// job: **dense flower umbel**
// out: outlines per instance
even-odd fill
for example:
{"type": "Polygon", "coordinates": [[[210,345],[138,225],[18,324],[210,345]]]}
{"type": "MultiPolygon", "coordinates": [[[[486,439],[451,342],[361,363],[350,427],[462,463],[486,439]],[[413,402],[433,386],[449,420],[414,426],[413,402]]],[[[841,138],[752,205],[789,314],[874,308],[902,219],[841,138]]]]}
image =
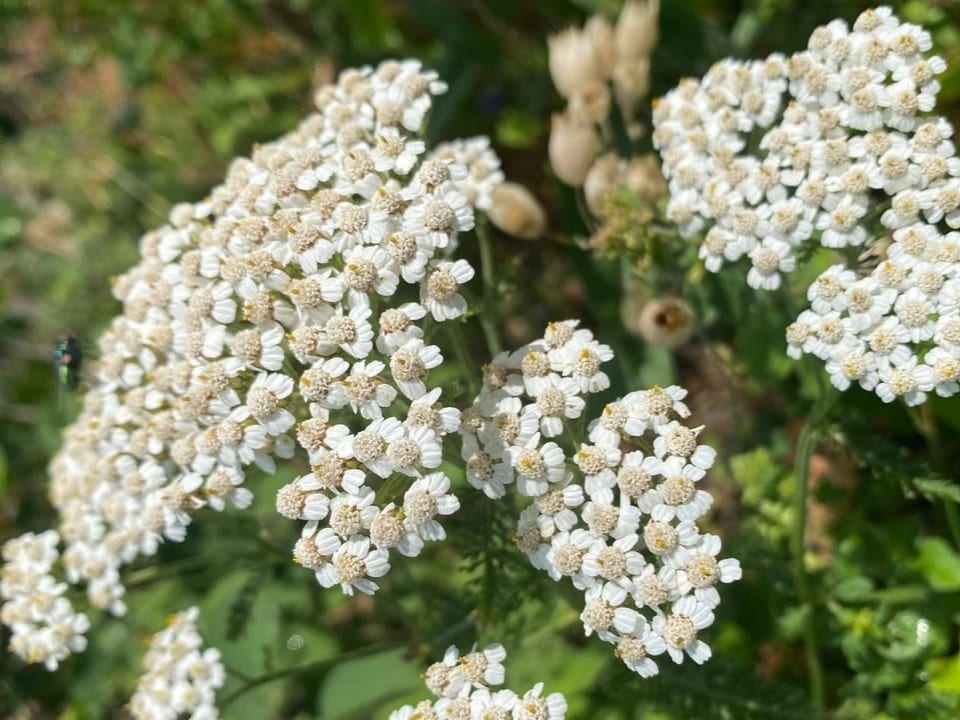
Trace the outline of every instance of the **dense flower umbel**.
{"type": "Polygon", "coordinates": [[[391,713],[388,720],[415,720],[431,718],[459,718],[533,720],[563,720],[568,706],[561,692],[543,696],[543,683],[539,683],[522,695],[508,689],[492,690],[504,683],[506,650],[500,645],[491,645],[479,651],[475,650],[461,657],[456,647],[452,646],[445,653],[443,660],[430,666],[424,675],[426,687],[439,699],[434,701],[424,700],[415,706],[407,705],[391,713]]]}
{"type": "Polygon", "coordinates": [[[667,210],[685,235],[705,233],[700,255],[710,271],[747,257],[751,265],[746,280],[753,288],[774,290],[795,267],[797,246],[808,242],[832,249],[867,248],[855,270],[835,264],[810,285],[807,294],[811,304],[786,331],[791,357],[811,353],[824,361],[834,385],[842,391],[855,383],[889,402],[900,396],[909,405],[921,404],[931,390],[944,397],[960,391],[960,162],[956,157],[951,124],[932,114],[940,85],[936,78],[947,66],[941,58],[927,55],[932,39],[920,27],[899,21],[887,7],[863,12],[850,29],[839,19],[813,31],[807,49],[788,57],[774,54],[763,61],[720,61],[700,80],[686,80],[656,105],[654,141],[661,153],[672,196],[667,210]],[[755,147],[747,140],[759,136],[755,147]]]}
{"type": "Polygon", "coordinates": [[[63,582],[57,582],[50,573],[58,557],[59,535],[54,531],[48,531],[41,534],[27,533],[7,542],[2,549],[4,564],[0,573],[0,594],[7,600],[0,612],[0,618],[11,630],[9,649],[29,662],[43,663],[49,670],[55,670],[60,662],[73,652],[81,651],[87,646],[84,635],[90,624],[85,615],[74,612],[69,600],[63,596],[68,586],[63,582]]]}
{"type": "Polygon", "coordinates": [[[195,607],[172,616],[166,629],[153,636],[143,663],[147,671],[137,682],[137,689],[130,702],[130,712],[135,720],[174,720],[187,716],[196,720],[214,720],[220,716],[215,704],[215,692],[223,685],[225,674],[219,651],[214,648],[202,649],[203,641],[195,626],[199,611],[195,607]]]}
{"type": "Polygon", "coordinates": [[[585,395],[605,390],[610,382],[600,366],[614,354],[574,321],[550,323],[543,337],[512,353],[502,353],[486,367],[484,387],[460,427],[468,481],[492,499],[503,497],[511,483],[531,501],[520,514],[515,541],[535,565],[556,580],[566,578],[585,593],[584,631],[615,645],[617,654],[627,666],[645,678],[659,671],[653,657],[665,652],[678,664],[686,654],[699,664],[710,658],[710,649],[696,634],[713,622],[713,610],[721,601],[715,585],[740,579],[741,571],[737,559],[719,560],[720,538],[699,533],[696,522],[711,506],[712,497],[697,485],[715,460],[715,451],[698,440],[702,428],[688,428],[683,422],[690,414],[683,401],[687,391],[675,386],[634,392],[607,405],[599,418],[584,423],[585,395]],[[586,439],[574,429],[587,427],[586,439]]]}
{"type": "MultiPolygon", "coordinates": [[[[201,203],[174,206],[167,224],[140,239],[141,263],[115,281],[113,289],[124,308],[99,341],[100,358],[78,419],[65,432],[65,444],[50,464],[50,498],[60,514],[59,534],[66,546],[61,560],[71,583],[85,583],[91,603],[119,615],[125,611],[120,568],[140,555],[152,555],[163,540],[183,540],[193,512],[202,507],[248,506],[253,493],[243,485],[251,465],[272,472],[278,462],[300,453],[309,460],[310,472],[277,492],[278,511],[305,524],[293,555],[325,585],[373,593],[393,551],[416,556],[424,542],[445,537],[439,521],[459,507],[439,466],[442,437],[458,429],[459,411],[444,406],[428,375],[444,358],[425,337],[421,324],[428,315],[437,323],[459,317],[467,307],[459,288],[475,274],[468,262],[448,257],[458,233],[474,226],[474,206],[485,206],[501,177],[497,158],[482,138],[446,146],[431,157],[419,137],[434,96],[446,86],[414,61],[388,62],[375,68],[344,71],[337,85],[320,88],[315,99],[319,109],[294,131],[231,163],[226,179],[201,203]],[[375,491],[388,482],[394,493],[375,499],[375,491]]],[[[2,596],[11,604],[26,589],[7,583],[2,596]]],[[[8,607],[3,614],[20,623],[20,613],[8,607]]]]}

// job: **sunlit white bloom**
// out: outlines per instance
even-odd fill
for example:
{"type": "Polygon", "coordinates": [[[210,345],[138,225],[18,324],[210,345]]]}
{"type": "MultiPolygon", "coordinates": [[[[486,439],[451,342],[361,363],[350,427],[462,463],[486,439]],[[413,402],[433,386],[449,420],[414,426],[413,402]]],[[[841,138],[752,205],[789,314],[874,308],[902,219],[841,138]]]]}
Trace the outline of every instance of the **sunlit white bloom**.
{"type": "Polygon", "coordinates": [[[386,478],[392,473],[393,466],[386,454],[391,442],[403,436],[404,430],[399,420],[391,417],[373,419],[365,429],[354,434],[344,425],[333,426],[327,431],[325,442],[342,459],[354,459],[379,477],[386,478]]]}
{"type": "Polygon", "coordinates": [[[405,303],[398,307],[385,309],[378,318],[378,324],[379,330],[376,341],[377,350],[385,354],[390,354],[405,344],[410,340],[423,338],[423,331],[415,322],[422,319],[426,314],[426,309],[417,303],[405,303]]]}
{"type": "Polygon", "coordinates": [[[753,288],[768,290],[776,290],[780,286],[782,278],[780,273],[791,272],[795,267],[795,259],[791,252],[790,246],[784,241],[776,239],[769,239],[749,252],[749,257],[752,265],[747,277],[747,283],[753,288]]]}
{"type": "Polygon", "coordinates": [[[415,400],[425,394],[427,389],[425,382],[429,370],[439,366],[443,360],[439,347],[432,345],[426,346],[420,338],[409,339],[405,344],[394,351],[390,358],[390,367],[392,376],[399,389],[408,399],[415,400]]]}
{"type": "Polygon", "coordinates": [[[147,672],[137,680],[137,689],[129,703],[130,714],[138,720],[151,720],[184,716],[213,719],[219,717],[215,702],[215,693],[225,682],[225,672],[219,651],[214,648],[203,649],[203,641],[195,627],[199,612],[195,607],[172,616],[167,628],[151,637],[149,648],[143,661],[147,672]]]}
{"type": "Polygon", "coordinates": [[[623,661],[625,665],[640,676],[645,678],[654,676],[660,671],[651,656],[659,655],[667,650],[666,643],[660,635],[656,633],[646,619],[637,612],[617,619],[616,626],[619,634],[615,640],[617,656],[623,661]]]}
{"type": "Polygon", "coordinates": [[[447,261],[440,261],[431,266],[421,284],[420,302],[436,321],[452,320],[463,314],[467,310],[466,300],[457,291],[461,285],[471,280],[474,276],[474,270],[465,259],[453,262],[447,261]]]}
{"type": "Polygon", "coordinates": [[[526,446],[538,431],[537,417],[524,406],[522,400],[516,397],[505,397],[490,406],[488,411],[489,422],[485,422],[478,432],[478,436],[490,453],[501,458],[511,445],[526,446]]]}
{"type": "Polygon", "coordinates": [[[714,618],[712,611],[692,596],[687,596],[674,603],[669,614],[656,616],[653,621],[653,630],[662,637],[667,646],[666,651],[674,662],[678,664],[682,663],[685,654],[698,664],[702,664],[711,657],[712,653],[708,645],[697,638],[697,632],[713,624],[714,618]]]}
{"type": "Polygon", "coordinates": [[[903,398],[907,405],[913,406],[922,403],[926,398],[926,393],[933,390],[937,379],[933,369],[929,366],[918,362],[917,358],[911,355],[906,362],[899,364],[893,364],[879,369],[879,381],[876,387],[876,392],[880,399],[888,403],[899,397],[903,398]]]}
{"type": "Polygon", "coordinates": [[[593,393],[600,392],[608,387],[610,383],[609,378],[600,368],[601,364],[613,358],[613,352],[610,347],[591,339],[587,341],[572,340],[563,347],[561,352],[551,358],[551,368],[565,376],[570,376],[579,384],[581,392],[593,393]]]}
{"type": "Polygon", "coordinates": [[[366,419],[372,419],[382,416],[383,409],[391,405],[397,394],[396,390],[390,385],[384,382],[380,377],[386,367],[379,361],[359,361],[353,365],[350,373],[334,382],[331,386],[324,403],[329,408],[339,408],[349,404],[353,412],[366,419]]]}
{"type": "Polygon", "coordinates": [[[546,697],[541,697],[543,690],[543,683],[537,683],[533,688],[522,696],[513,710],[513,719],[518,720],[564,720],[567,707],[567,703],[563,695],[559,693],[552,693],[546,697]]]}
{"type": "Polygon", "coordinates": [[[910,331],[895,317],[886,317],[866,338],[869,349],[874,352],[874,357],[878,367],[885,368],[891,365],[900,365],[908,361],[912,356],[912,352],[907,344],[910,340],[910,331]]]}
{"type": "Polygon", "coordinates": [[[316,572],[318,583],[324,587],[331,587],[338,584],[346,595],[353,595],[355,590],[371,595],[380,587],[370,578],[379,578],[386,574],[390,567],[387,549],[373,549],[368,538],[361,538],[346,542],[339,546],[329,559],[316,572]]]}
{"type": "Polygon", "coordinates": [[[936,309],[923,291],[917,287],[911,287],[897,299],[894,305],[894,312],[900,321],[901,326],[908,332],[910,341],[916,343],[929,339],[935,333],[935,324],[932,317],[936,309]]]}
{"type": "Polygon", "coordinates": [[[506,449],[516,474],[517,489],[523,494],[534,497],[544,494],[548,489],[550,484],[558,483],[564,479],[565,458],[563,450],[554,442],[546,442],[541,447],[539,433],[535,433],[523,446],[512,445],[506,449]]]}
{"type": "Polygon", "coordinates": [[[716,451],[710,446],[698,443],[698,437],[704,426],[692,430],[675,420],[656,428],[657,436],[654,441],[654,451],[657,456],[662,459],[669,455],[684,458],[693,466],[703,471],[711,469],[716,457],[716,451]]]}
{"type": "Polygon", "coordinates": [[[414,528],[405,522],[403,511],[392,502],[386,506],[371,520],[369,528],[371,543],[376,547],[388,550],[395,549],[401,554],[407,557],[417,557],[423,549],[423,540],[414,528]]]}
{"type": "Polygon", "coordinates": [[[458,233],[473,228],[474,221],[472,210],[465,196],[450,185],[413,203],[404,214],[403,229],[435,248],[445,248],[458,233]]]}
{"type": "Polygon", "coordinates": [[[678,599],[681,595],[676,572],[673,566],[668,563],[658,567],[653,564],[647,564],[639,574],[632,579],[631,592],[638,607],[647,607],[657,610],[664,604],[678,599]]]}
{"type": "Polygon", "coordinates": [[[395,171],[400,175],[407,175],[413,168],[419,156],[425,152],[426,147],[424,142],[419,140],[407,140],[396,127],[383,127],[377,133],[375,150],[372,157],[375,169],[379,172],[395,171]]]}
{"type": "Polygon", "coordinates": [[[675,517],[682,521],[695,520],[706,513],[712,503],[712,495],[697,488],[696,483],[703,475],[703,470],[685,462],[681,457],[671,457],[662,463],[659,472],[663,479],[654,489],[648,490],[638,502],[639,509],[651,515],[658,506],[665,508],[661,512],[664,519],[675,517]]]}
{"type": "Polygon", "coordinates": [[[879,380],[874,354],[857,347],[841,349],[826,361],[826,370],[834,387],[842,391],[846,390],[856,381],[862,388],[869,391],[873,389],[879,380]]]}
{"type": "Polygon", "coordinates": [[[585,499],[582,486],[576,484],[569,483],[555,486],[535,499],[535,505],[540,513],[537,520],[541,535],[546,538],[550,538],[556,531],[564,532],[572,530],[578,522],[579,518],[572,508],[576,508],[582,505],[585,499]]]}
{"type": "Polygon", "coordinates": [[[341,538],[345,540],[355,536],[368,527],[379,511],[375,503],[375,494],[372,488],[361,486],[354,491],[336,495],[331,498],[328,505],[329,515],[327,525],[332,530],[341,538]]]}
{"type": "Polygon", "coordinates": [[[633,612],[626,608],[622,607],[628,596],[627,590],[620,585],[610,582],[598,584],[586,591],[585,596],[585,606],[580,615],[586,637],[596,631],[601,638],[610,641],[615,637],[613,631],[618,613],[628,615],[633,612]]]}
{"type": "Polygon", "coordinates": [[[448,493],[450,481],[446,475],[438,472],[426,476],[416,481],[404,495],[403,509],[407,524],[426,540],[441,540],[445,538],[445,531],[436,519],[436,515],[449,515],[459,510],[459,500],[453,495],[448,493]]]}
{"type": "Polygon", "coordinates": [[[585,575],[596,578],[615,582],[625,587],[630,587],[629,576],[635,576],[641,572],[646,564],[644,558],[636,549],[638,542],[638,535],[630,534],[615,540],[611,544],[602,538],[596,538],[583,559],[583,571],[585,575]]]}
{"type": "Polygon", "coordinates": [[[479,688],[470,694],[470,709],[471,717],[480,720],[493,720],[497,718],[508,718],[520,699],[514,691],[507,689],[502,689],[494,692],[486,688],[479,688]]]}
{"type": "Polygon", "coordinates": [[[394,260],[381,247],[357,246],[343,254],[344,268],[339,278],[347,290],[351,303],[358,304],[365,303],[367,297],[374,294],[386,297],[393,295],[396,291],[399,283],[399,278],[394,260]]]}
{"type": "Polygon", "coordinates": [[[584,409],[585,401],[579,396],[580,388],[579,384],[571,378],[564,378],[554,375],[549,375],[541,386],[537,395],[531,411],[539,419],[540,429],[544,437],[551,438],[561,434],[564,428],[564,421],[578,418],[584,409]]]}
{"type": "Polygon", "coordinates": [[[351,308],[347,313],[334,315],[327,320],[324,326],[324,336],[321,341],[322,349],[319,351],[323,354],[332,354],[337,347],[355,358],[361,359],[366,357],[372,350],[374,333],[369,321],[372,312],[370,308],[364,305],[358,305],[351,308]]]}
{"type": "Polygon", "coordinates": [[[248,392],[244,409],[235,416],[235,421],[239,422],[248,417],[261,424],[270,435],[276,436],[282,434],[297,421],[291,412],[282,406],[282,401],[291,395],[294,386],[292,378],[280,373],[257,375],[248,392]]]}
{"type": "Polygon", "coordinates": [[[271,323],[262,328],[243,330],[235,334],[228,344],[232,357],[225,359],[225,370],[230,376],[245,368],[259,368],[276,372],[282,368],[284,357],[284,351],[282,344],[284,337],[283,327],[277,323],[271,323]]]}
{"type": "Polygon", "coordinates": [[[475,436],[468,434],[462,436],[463,444],[461,454],[466,463],[466,480],[475,488],[482,491],[489,499],[497,499],[503,496],[506,491],[505,486],[513,482],[514,476],[510,457],[495,457],[486,449],[481,448],[475,436]]]}
{"type": "Polygon", "coordinates": [[[960,353],[956,347],[949,352],[942,347],[934,347],[924,356],[925,364],[932,369],[934,376],[934,390],[942,397],[949,397],[960,391],[960,353]]]}
{"type": "Polygon", "coordinates": [[[717,556],[721,548],[720,538],[714,534],[703,535],[697,547],[684,548],[671,558],[670,564],[677,568],[677,579],[679,591],[685,595],[692,592],[700,603],[710,608],[716,608],[720,602],[720,595],[715,587],[716,583],[728,583],[741,579],[742,572],[738,559],[731,558],[717,561],[717,556]]]}

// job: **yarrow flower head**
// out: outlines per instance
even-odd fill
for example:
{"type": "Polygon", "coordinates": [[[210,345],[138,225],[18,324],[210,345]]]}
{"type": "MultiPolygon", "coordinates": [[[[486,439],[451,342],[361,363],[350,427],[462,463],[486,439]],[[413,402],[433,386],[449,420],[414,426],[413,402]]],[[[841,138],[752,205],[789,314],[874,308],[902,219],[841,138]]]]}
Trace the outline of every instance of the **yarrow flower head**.
{"type": "Polygon", "coordinates": [[[713,623],[713,612],[721,600],[715,585],[738,580],[742,574],[737,559],[718,559],[720,538],[700,532],[695,522],[709,510],[713,497],[699,484],[715,461],[716,451],[699,440],[703,428],[687,426],[686,391],[676,386],[633,392],[606,405],[600,416],[586,423],[586,434],[572,447],[570,436],[583,417],[586,397],[610,386],[602,366],[614,353],[573,320],[549,324],[542,337],[512,353],[503,353],[486,368],[484,385],[460,430],[468,482],[492,499],[503,497],[511,484],[529,502],[519,515],[515,541],[534,565],[558,581],[565,578],[586,595],[581,617],[584,631],[616,646],[616,653],[629,668],[646,678],[659,672],[654,657],[666,653],[675,663],[687,656],[699,664],[710,658],[710,649],[696,634],[713,623]]]}
{"type": "Polygon", "coordinates": [[[143,663],[147,672],[138,679],[136,691],[129,704],[131,715],[137,720],[173,720],[186,716],[206,720],[214,720],[220,716],[215,703],[215,692],[224,684],[225,672],[218,649],[213,648],[203,649],[203,641],[195,625],[199,612],[195,607],[173,616],[165,629],[153,636],[143,663]]]}
{"type": "Polygon", "coordinates": [[[201,508],[247,507],[253,498],[245,480],[254,466],[273,474],[278,463],[301,454],[311,470],[277,491],[277,511],[304,524],[293,552],[296,561],[315,572],[320,585],[373,593],[394,549],[416,556],[425,542],[444,538],[441,522],[459,507],[439,466],[442,439],[459,426],[459,411],[445,405],[429,374],[445,361],[439,348],[428,341],[420,324],[428,314],[437,322],[454,319],[467,311],[461,288],[474,274],[467,261],[450,257],[458,234],[473,227],[475,210],[502,179],[498,160],[485,139],[450,145],[431,155],[418,137],[434,99],[447,85],[415,61],[386,61],[378,67],[344,71],[336,83],[317,90],[315,111],[290,133],[231,163],[226,178],[201,202],[174,206],[166,224],[140,238],[140,263],[114,281],[113,291],[124,307],[103,335],[78,419],[64,431],[64,445],[50,463],[50,499],[60,515],[59,534],[11,542],[2,590],[4,622],[13,628],[16,652],[52,667],[71,649],[80,649],[87,621],[62,598],[65,586],[47,575],[61,537],[66,548],[60,558],[68,583],[85,584],[90,603],[118,615],[125,612],[121,567],[167,540],[182,541],[193,514],[201,508]],[[24,608],[42,595],[49,613],[27,617],[24,608]],[[387,483],[394,494],[375,495],[387,483]],[[41,640],[45,627],[57,640],[41,640]],[[28,560],[39,552],[45,563],[28,560]]]}
{"type": "Polygon", "coordinates": [[[667,212],[685,236],[703,233],[700,256],[711,272],[745,258],[751,263],[746,282],[756,289],[775,290],[795,267],[800,246],[820,246],[829,250],[865,249],[856,268],[835,265],[824,272],[807,290],[812,310],[804,311],[787,330],[789,355],[813,354],[824,361],[833,384],[842,391],[855,384],[889,402],[899,397],[912,406],[923,402],[931,391],[947,398],[960,390],[960,354],[957,347],[957,290],[960,274],[960,160],[955,155],[952,124],[933,112],[946,62],[928,53],[932,43],[929,33],[915,25],[900,22],[888,7],[864,11],[851,27],[839,19],[813,31],[806,49],[788,57],[776,53],[761,61],[720,60],[701,80],[687,79],[655,105],[653,139],[662,156],[671,195],[667,212]],[[872,227],[866,218],[879,217],[879,227],[872,227]]]}
{"type": "Polygon", "coordinates": [[[543,683],[538,683],[522,695],[508,689],[493,689],[504,684],[506,651],[500,644],[494,644],[461,656],[455,645],[448,648],[442,660],[430,666],[424,675],[426,686],[438,699],[422,701],[415,706],[407,705],[392,712],[389,720],[414,720],[418,718],[443,718],[452,717],[475,718],[496,718],[522,720],[561,720],[566,717],[567,701],[560,692],[543,696],[543,683]]]}
{"type": "Polygon", "coordinates": [[[6,601],[0,612],[0,619],[11,631],[9,649],[30,663],[43,663],[48,670],[55,670],[61,662],[72,653],[84,650],[87,644],[85,633],[89,627],[87,616],[75,612],[70,602],[64,595],[68,587],[67,583],[57,581],[51,573],[59,555],[57,547],[61,539],[55,531],[48,531],[41,534],[27,533],[9,541],[1,548],[4,564],[0,573],[0,593],[6,601]]]}

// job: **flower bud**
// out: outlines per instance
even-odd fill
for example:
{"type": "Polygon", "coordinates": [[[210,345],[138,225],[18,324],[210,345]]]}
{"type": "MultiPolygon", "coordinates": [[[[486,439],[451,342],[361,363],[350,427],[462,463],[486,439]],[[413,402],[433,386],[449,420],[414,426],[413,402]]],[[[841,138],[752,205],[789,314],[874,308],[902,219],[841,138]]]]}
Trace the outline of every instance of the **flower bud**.
{"type": "Polygon", "coordinates": [[[627,167],[625,175],[625,183],[635,195],[644,200],[654,201],[666,195],[668,190],[667,184],[662,174],[659,161],[655,153],[649,153],[644,155],[631,158],[627,167]]]}
{"type": "Polygon", "coordinates": [[[661,297],[652,300],[644,305],[636,324],[637,331],[647,342],[673,350],[683,345],[690,339],[694,329],[694,311],[690,304],[682,297],[661,297]]]}
{"type": "Polygon", "coordinates": [[[570,28],[548,39],[548,60],[551,77],[557,90],[563,97],[568,98],[582,85],[603,80],[596,63],[593,44],[587,34],[574,28],[570,28]]]}
{"type": "Polygon", "coordinates": [[[611,99],[609,88],[606,82],[595,81],[580,86],[569,98],[568,112],[571,116],[584,123],[603,123],[609,115],[611,99]]]}
{"type": "Polygon", "coordinates": [[[657,41],[659,13],[659,0],[647,0],[642,2],[637,0],[629,0],[623,6],[614,31],[615,44],[618,60],[622,63],[630,63],[648,57],[657,41]]]}
{"type": "Polygon", "coordinates": [[[566,184],[577,187],[582,185],[595,157],[597,149],[597,141],[595,133],[591,125],[579,122],[567,114],[553,114],[548,149],[551,164],[557,176],[566,184]]]}
{"type": "Polygon", "coordinates": [[[619,186],[625,184],[626,165],[620,157],[613,153],[607,153],[596,160],[590,169],[584,183],[584,192],[587,205],[592,214],[599,218],[605,216],[605,207],[610,196],[619,186]]]}
{"type": "Polygon", "coordinates": [[[511,182],[501,182],[492,192],[492,203],[488,213],[489,218],[496,227],[510,235],[525,239],[536,239],[542,235],[546,227],[546,215],[538,200],[522,185],[511,182]]]}
{"type": "Polygon", "coordinates": [[[602,15],[593,15],[584,26],[584,33],[588,38],[592,46],[594,59],[599,78],[607,79],[611,76],[616,60],[616,48],[613,25],[602,15]]]}
{"type": "Polygon", "coordinates": [[[644,57],[626,62],[617,62],[612,75],[614,90],[618,105],[625,116],[631,116],[638,101],[648,94],[650,86],[650,62],[649,57],[644,57]]]}

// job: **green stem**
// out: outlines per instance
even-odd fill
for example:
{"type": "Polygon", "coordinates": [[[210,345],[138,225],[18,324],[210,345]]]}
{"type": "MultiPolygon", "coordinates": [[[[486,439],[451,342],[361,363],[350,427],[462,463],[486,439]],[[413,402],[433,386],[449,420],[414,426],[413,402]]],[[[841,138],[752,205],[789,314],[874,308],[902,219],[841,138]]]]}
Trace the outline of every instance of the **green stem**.
{"type": "Polygon", "coordinates": [[[208,559],[201,557],[190,557],[182,560],[178,560],[142,568],[127,573],[124,578],[124,583],[127,589],[131,589],[169,578],[176,577],[188,572],[196,572],[208,569],[210,563],[208,559]]]}
{"type": "MultiPolygon", "coordinates": [[[[908,406],[904,403],[905,409],[916,429],[924,438],[928,448],[933,469],[942,474],[945,468],[945,457],[942,441],[931,404],[927,401],[918,408],[908,406]]],[[[948,499],[943,499],[943,505],[949,530],[955,546],[960,550],[960,510],[955,503],[948,499]]]]}
{"type": "Polygon", "coordinates": [[[224,697],[219,703],[221,711],[241,696],[258,687],[287,677],[319,671],[324,672],[340,663],[376,654],[399,646],[399,644],[379,643],[343,653],[335,657],[324,659],[298,666],[283,669],[272,672],[247,680],[241,687],[224,697]]]}
{"type": "MultiPolygon", "coordinates": [[[[926,440],[930,453],[933,466],[939,472],[943,472],[945,467],[945,456],[941,437],[932,406],[928,401],[920,406],[920,421],[919,426],[926,440]]],[[[943,503],[947,521],[955,547],[960,548],[960,512],[955,502],[944,498],[943,503]]]]}
{"type": "Polygon", "coordinates": [[[806,507],[809,482],[810,461],[815,448],[818,433],[815,424],[821,418],[814,412],[805,424],[798,440],[795,467],[794,525],[791,543],[793,570],[799,598],[805,609],[804,636],[804,646],[808,670],[810,695],[814,706],[817,718],[825,718],[825,701],[822,664],[819,656],[816,629],[815,603],[805,565],[805,535],[807,514],[806,507]]]}
{"type": "Polygon", "coordinates": [[[942,471],[944,466],[944,459],[943,448],[938,426],[930,402],[925,402],[920,406],[919,421],[919,428],[924,436],[930,452],[932,464],[936,470],[942,471]]]}
{"type": "Polygon", "coordinates": [[[462,327],[457,320],[443,323],[462,371],[466,376],[466,381],[471,401],[479,393],[480,385],[480,370],[476,365],[473,358],[469,355],[462,327]]]}
{"type": "Polygon", "coordinates": [[[960,549],[960,513],[955,503],[947,499],[943,502],[948,524],[955,546],[960,549]]]}
{"type": "Polygon", "coordinates": [[[483,306],[478,316],[480,321],[489,354],[491,359],[501,352],[501,346],[497,330],[497,304],[496,289],[494,277],[494,264],[492,247],[485,218],[478,218],[476,225],[476,232],[480,254],[483,306]]]}

